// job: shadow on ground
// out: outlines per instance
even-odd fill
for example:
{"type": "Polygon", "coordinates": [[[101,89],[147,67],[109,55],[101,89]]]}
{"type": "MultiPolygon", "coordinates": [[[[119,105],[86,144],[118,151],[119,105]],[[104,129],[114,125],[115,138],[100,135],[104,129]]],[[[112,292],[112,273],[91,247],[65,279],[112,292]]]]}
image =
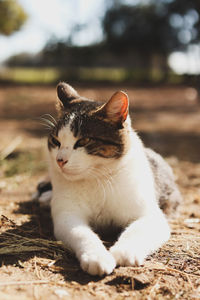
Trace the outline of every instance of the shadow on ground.
{"type": "MultiPolygon", "coordinates": [[[[23,263],[28,261],[32,258],[42,258],[54,260],[55,262],[54,266],[56,271],[60,273],[66,281],[71,282],[71,281],[76,282],[82,285],[88,284],[90,282],[96,282],[103,279],[101,277],[95,276],[91,276],[81,270],[78,260],[75,257],[69,250],[63,248],[62,243],[56,242],[53,233],[53,226],[50,214],[50,209],[45,207],[40,207],[39,203],[34,201],[18,202],[19,208],[13,212],[16,214],[30,215],[30,221],[24,222],[21,226],[17,226],[13,221],[4,216],[1,217],[1,227],[3,228],[9,227],[0,236],[0,245],[8,246],[6,248],[12,247],[9,255],[0,255],[0,265],[10,265],[23,268],[23,263]]],[[[105,244],[110,245],[113,239],[117,238],[117,232],[115,232],[114,237],[109,235],[102,237],[106,239],[105,244]]]]}

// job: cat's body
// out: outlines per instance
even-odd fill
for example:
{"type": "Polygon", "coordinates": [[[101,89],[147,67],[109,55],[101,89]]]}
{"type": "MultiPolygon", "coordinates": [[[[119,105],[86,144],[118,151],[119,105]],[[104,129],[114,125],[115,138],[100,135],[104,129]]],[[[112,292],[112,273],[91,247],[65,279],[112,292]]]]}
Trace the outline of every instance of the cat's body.
{"type": "Polygon", "coordinates": [[[82,269],[93,275],[110,274],[116,265],[135,265],[142,264],[146,256],[159,248],[170,237],[170,230],[165,217],[159,206],[173,210],[180,201],[181,197],[174,182],[172,171],[160,156],[151,150],[145,148],[137,134],[133,131],[128,113],[128,99],[126,93],[118,92],[104,105],[81,98],[73,88],[61,82],[58,86],[58,95],[60,99],[59,120],[49,137],[49,162],[50,176],[53,188],[53,194],[51,204],[51,208],[54,226],[54,232],[57,239],[62,240],[65,245],[73,250],[80,262],[82,269]],[[93,230],[97,228],[109,228],[112,225],[124,229],[118,240],[108,251],[98,236],[93,230]]]}

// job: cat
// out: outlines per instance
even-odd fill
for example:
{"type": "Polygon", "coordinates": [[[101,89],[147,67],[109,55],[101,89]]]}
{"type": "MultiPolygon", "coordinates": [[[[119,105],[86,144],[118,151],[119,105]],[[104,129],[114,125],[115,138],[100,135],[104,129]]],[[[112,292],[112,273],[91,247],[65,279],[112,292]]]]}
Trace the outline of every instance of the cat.
{"type": "Polygon", "coordinates": [[[162,209],[169,214],[173,213],[181,201],[181,195],[175,183],[172,170],[162,157],[151,149],[145,148],[137,133],[132,128],[129,113],[129,104],[128,95],[122,91],[116,92],[106,103],[102,104],[80,96],[76,90],[67,83],[61,82],[57,87],[58,102],[57,106],[58,118],[54,123],[48,138],[48,157],[49,171],[51,183],[47,188],[42,184],[38,187],[41,202],[45,202],[52,198],[50,203],[55,237],[74,252],[80,263],[82,269],[92,275],[99,275],[110,274],[116,266],[137,266],[142,264],[147,256],[161,247],[170,238],[170,228],[162,209]],[[123,229],[118,239],[110,249],[106,248],[95,230],[100,228],[105,231],[111,226],[123,229]]]}

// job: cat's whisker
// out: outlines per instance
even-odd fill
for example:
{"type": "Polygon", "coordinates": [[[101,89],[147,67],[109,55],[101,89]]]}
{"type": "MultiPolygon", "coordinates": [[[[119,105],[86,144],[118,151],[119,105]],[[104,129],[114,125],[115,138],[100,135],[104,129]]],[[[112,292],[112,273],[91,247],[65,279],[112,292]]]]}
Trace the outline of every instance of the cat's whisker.
{"type": "Polygon", "coordinates": [[[113,185],[112,178],[107,178],[106,181],[107,186],[109,187],[112,194],[114,194],[114,190],[113,185]]]}
{"type": "Polygon", "coordinates": [[[114,180],[112,175],[110,174],[112,173],[111,169],[108,169],[110,168],[103,166],[105,167],[102,167],[104,171],[103,175],[106,176],[107,180],[107,184],[108,184],[112,193],[112,194],[116,193],[116,188],[118,191],[118,188],[119,187],[115,186],[115,191],[114,188],[114,180]]]}
{"type": "Polygon", "coordinates": [[[98,180],[98,183],[100,179],[97,172],[96,172],[95,168],[91,167],[90,167],[88,171],[90,175],[91,175],[96,179],[94,180],[98,180]]]}
{"type": "Polygon", "coordinates": [[[54,125],[57,125],[57,122],[55,118],[50,114],[45,114],[40,117],[44,117],[46,120],[45,116],[50,117],[51,120],[53,121],[54,125]]]}
{"type": "Polygon", "coordinates": [[[100,177],[99,179],[97,174],[98,173],[96,173],[94,168],[90,168],[89,171],[90,175],[92,175],[96,181],[99,187],[99,188],[103,193],[103,202],[105,202],[106,198],[106,191],[103,183],[101,179],[100,181],[100,177]]]}
{"type": "Polygon", "coordinates": [[[49,127],[49,129],[51,129],[55,128],[55,125],[50,121],[42,117],[39,117],[34,119],[41,125],[44,126],[49,127]]]}
{"type": "Polygon", "coordinates": [[[40,122],[38,123],[44,127],[44,128],[48,130],[52,130],[52,127],[51,127],[44,123],[40,122]]]}
{"type": "Polygon", "coordinates": [[[102,167],[97,170],[101,173],[101,174],[107,178],[111,178],[113,176],[110,175],[111,171],[110,169],[104,166],[100,166],[102,167]]]}
{"type": "Polygon", "coordinates": [[[40,117],[40,120],[45,121],[43,122],[51,126],[52,129],[55,128],[56,125],[51,121],[42,117],[40,117]]]}
{"type": "Polygon", "coordinates": [[[103,172],[105,173],[101,172],[104,177],[105,175],[106,180],[106,184],[109,186],[112,193],[114,192],[113,185],[113,179],[111,175],[109,173],[109,169],[108,169],[104,167],[103,166],[103,170],[102,171],[104,170],[106,172],[103,172]]]}
{"type": "Polygon", "coordinates": [[[90,168],[88,171],[88,175],[95,179],[95,181],[96,181],[99,188],[100,188],[100,184],[99,179],[94,171],[90,168]]]}
{"type": "Polygon", "coordinates": [[[114,191],[112,181],[112,180],[111,176],[107,174],[104,172],[103,171],[103,170],[98,169],[98,170],[95,168],[93,168],[93,173],[94,175],[94,172],[97,177],[99,174],[99,179],[100,179],[102,183],[106,184],[110,189],[113,194],[114,191]]]}

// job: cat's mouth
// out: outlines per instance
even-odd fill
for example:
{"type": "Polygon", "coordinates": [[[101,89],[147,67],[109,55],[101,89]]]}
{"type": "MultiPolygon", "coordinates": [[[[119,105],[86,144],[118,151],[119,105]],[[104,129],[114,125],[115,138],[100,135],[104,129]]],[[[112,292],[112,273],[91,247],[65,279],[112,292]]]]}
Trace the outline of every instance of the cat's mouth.
{"type": "Polygon", "coordinates": [[[75,170],[77,169],[68,169],[62,168],[61,171],[63,175],[66,175],[64,176],[70,179],[73,179],[83,177],[85,173],[88,170],[79,169],[75,170]]]}

